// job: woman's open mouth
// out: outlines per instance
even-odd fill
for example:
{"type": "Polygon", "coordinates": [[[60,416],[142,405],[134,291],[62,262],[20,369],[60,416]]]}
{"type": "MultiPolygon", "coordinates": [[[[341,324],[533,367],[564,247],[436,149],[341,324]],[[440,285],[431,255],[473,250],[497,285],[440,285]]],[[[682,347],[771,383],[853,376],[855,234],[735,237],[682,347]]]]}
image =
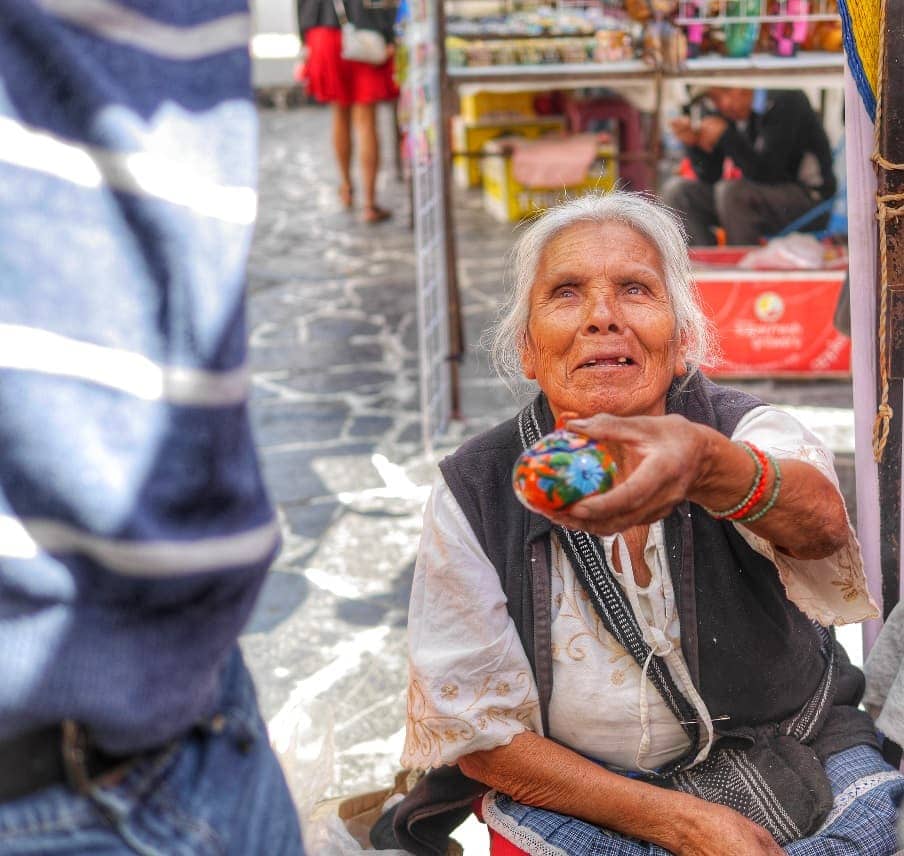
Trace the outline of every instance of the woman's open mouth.
{"type": "Polygon", "coordinates": [[[633,365],[634,361],[629,357],[622,356],[616,357],[592,359],[580,364],[579,369],[590,368],[600,366],[610,366],[621,367],[633,365]]]}

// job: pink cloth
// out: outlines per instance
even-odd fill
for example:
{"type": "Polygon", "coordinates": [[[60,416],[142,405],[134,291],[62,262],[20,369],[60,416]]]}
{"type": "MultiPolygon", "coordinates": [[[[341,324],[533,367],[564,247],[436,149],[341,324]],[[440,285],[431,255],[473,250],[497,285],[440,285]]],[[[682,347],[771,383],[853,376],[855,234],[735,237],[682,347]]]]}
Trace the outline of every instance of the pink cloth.
{"type": "MultiPolygon", "coordinates": [[[[574,133],[585,132],[595,120],[616,120],[618,127],[618,136],[620,151],[638,155],[645,151],[645,142],[638,108],[621,97],[600,97],[591,99],[566,99],[565,110],[570,130],[574,133]]],[[[649,164],[639,161],[619,164],[619,178],[625,181],[630,189],[637,191],[651,190],[652,170],[649,164]]]]}
{"type": "Polygon", "coordinates": [[[515,180],[528,188],[558,188],[579,185],[586,179],[591,165],[596,158],[600,139],[599,134],[585,133],[562,138],[536,140],[532,141],[520,140],[513,141],[512,167],[515,180]]]}

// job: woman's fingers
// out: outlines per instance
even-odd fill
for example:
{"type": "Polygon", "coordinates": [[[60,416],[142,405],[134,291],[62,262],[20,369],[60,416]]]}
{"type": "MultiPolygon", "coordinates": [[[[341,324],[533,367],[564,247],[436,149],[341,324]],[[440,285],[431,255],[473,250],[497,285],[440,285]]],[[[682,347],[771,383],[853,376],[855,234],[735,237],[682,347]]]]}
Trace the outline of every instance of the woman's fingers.
{"type": "Polygon", "coordinates": [[[620,417],[604,414],[600,414],[590,418],[571,420],[565,425],[567,429],[587,436],[594,440],[604,444],[608,441],[623,443],[635,442],[645,437],[650,429],[650,417],[620,417]]]}
{"type": "Polygon", "coordinates": [[[642,483],[634,486],[633,481],[639,473],[643,483],[649,480],[637,470],[628,481],[604,494],[586,498],[553,516],[553,520],[574,529],[581,529],[599,534],[612,534],[634,525],[654,522],[668,515],[680,498],[670,491],[665,495],[653,485],[642,483]]]}
{"type": "Polygon", "coordinates": [[[573,529],[581,529],[598,534],[613,534],[635,525],[655,522],[667,516],[675,506],[685,498],[692,479],[697,448],[694,427],[681,416],[635,417],[622,417],[600,414],[591,418],[569,420],[566,427],[593,439],[613,455],[619,468],[613,487],[605,493],[587,497],[565,510],[548,516],[555,522],[573,529]]]}
{"type": "MultiPolygon", "coordinates": [[[[612,534],[634,525],[654,522],[668,515],[674,507],[686,497],[692,471],[683,461],[688,448],[685,440],[679,436],[685,422],[675,425],[664,435],[659,434],[659,425],[654,426],[656,437],[641,437],[624,423],[635,422],[635,427],[649,427],[636,424],[635,420],[601,417],[591,430],[605,435],[617,450],[612,452],[619,462],[620,471],[612,488],[605,493],[584,498],[552,518],[562,525],[601,534],[612,534]]],[[[649,421],[662,422],[662,418],[657,418],[649,421]]]]}

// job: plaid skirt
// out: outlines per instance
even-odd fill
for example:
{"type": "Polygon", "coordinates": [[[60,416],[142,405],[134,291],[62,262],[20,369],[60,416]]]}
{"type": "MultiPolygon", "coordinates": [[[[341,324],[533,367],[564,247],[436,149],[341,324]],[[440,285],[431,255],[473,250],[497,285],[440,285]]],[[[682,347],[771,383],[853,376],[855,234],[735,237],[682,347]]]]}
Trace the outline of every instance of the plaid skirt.
{"type": "MultiPolygon", "coordinates": [[[[904,776],[884,761],[878,751],[866,746],[856,746],[828,758],[826,766],[834,797],[833,808],[820,829],[808,838],[793,842],[784,848],[788,856],[892,856],[897,853],[896,828],[897,811],[904,795],[904,776]]],[[[484,820],[495,833],[531,856],[668,856],[668,852],[659,846],[623,836],[568,816],[519,804],[506,796],[492,790],[484,797],[482,811],[484,820]]]]}

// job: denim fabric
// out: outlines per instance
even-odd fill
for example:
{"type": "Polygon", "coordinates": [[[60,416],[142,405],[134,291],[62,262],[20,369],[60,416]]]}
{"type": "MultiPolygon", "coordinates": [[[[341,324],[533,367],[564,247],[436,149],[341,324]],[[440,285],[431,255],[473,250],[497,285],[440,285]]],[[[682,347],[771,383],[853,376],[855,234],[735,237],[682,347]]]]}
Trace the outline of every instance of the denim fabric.
{"type": "Polygon", "coordinates": [[[55,856],[59,854],[170,856],[295,856],[303,852],[296,813],[277,759],[270,748],[265,726],[259,714],[253,684],[237,648],[226,667],[217,713],[187,737],[137,761],[114,786],[95,785],[90,794],[83,797],[60,785],[0,806],[0,855],[5,856],[55,856]]]}
{"type": "MultiPolygon", "coordinates": [[[[884,761],[873,747],[858,745],[831,756],[825,764],[834,795],[834,807],[820,829],[810,836],[785,846],[787,856],[892,856],[898,852],[895,842],[897,808],[904,795],[904,777],[884,761]]],[[[667,856],[667,851],[657,845],[633,839],[575,818],[517,803],[507,796],[492,792],[484,801],[483,809],[485,820],[497,833],[529,854],[568,856],[667,856]]]]}

